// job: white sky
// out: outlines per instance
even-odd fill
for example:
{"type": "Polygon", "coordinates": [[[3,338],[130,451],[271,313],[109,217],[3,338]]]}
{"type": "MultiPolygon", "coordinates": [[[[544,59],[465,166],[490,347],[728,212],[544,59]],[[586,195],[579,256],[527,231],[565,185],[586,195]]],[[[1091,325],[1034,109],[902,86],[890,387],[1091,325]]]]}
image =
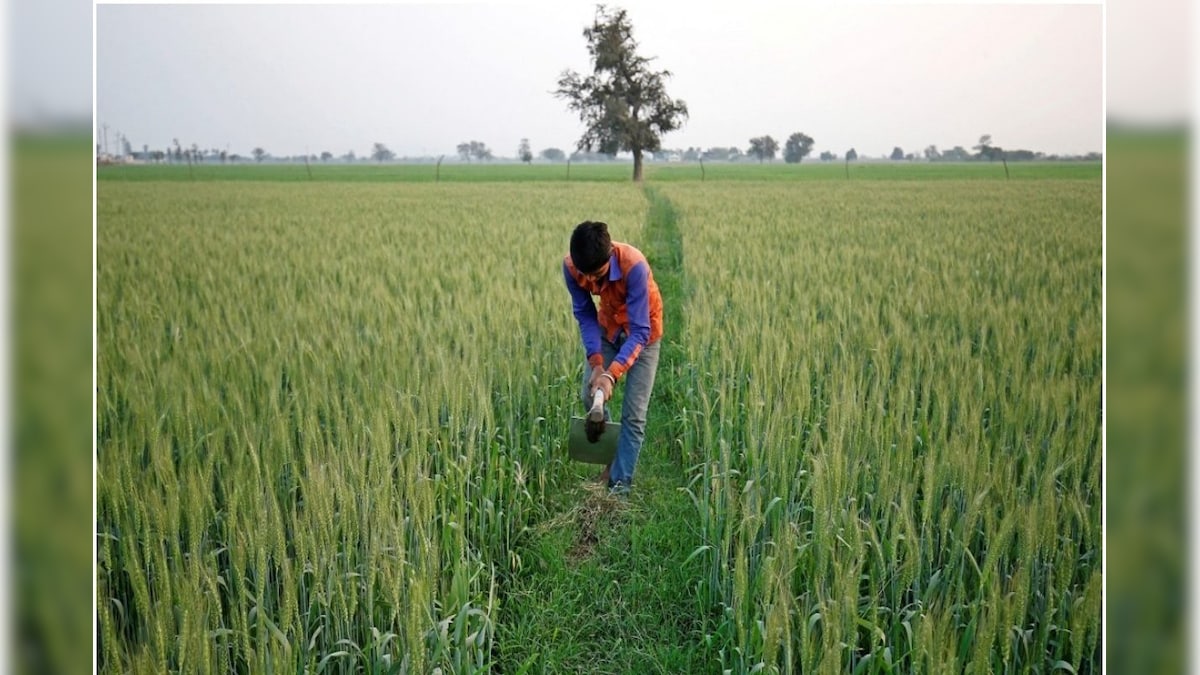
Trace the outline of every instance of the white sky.
{"type": "Polygon", "coordinates": [[[1194,42],[1198,26],[1195,0],[1110,0],[1107,4],[1107,94],[1108,116],[1112,118],[1155,123],[1184,121],[1190,116],[1196,96],[1196,79],[1194,42]]]}
{"type": "MultiPolygon", "coordinates": [[[[926,105],[918,120],[929,132],[910,124],[916,102],[903,108],[872,94],[890,88],[942,98],[954,92],[945,83],[985,69],[997,87],[1027,91],[1053,73],[1033,70],[1026,87],[1020,83],[1022,65],[999,60],[1057,59],[1069,45],[1100,41],[1089,12],[1099,12],[1098,5],[1058,7],[1039,0],[990,7],[964,1],[918,7],[859,3],[852,8],[794,9],[748,2],[680,11],[678,3],[665,10],[643,2],[627,3],[645,51],[678,74],[668,90],[692,104],[691,124],[665,139],[668,146],[746,145],[748,136],[766,133],[784,137],[794,126],[816,137],[819,149],[856,145],[864,152],[885,152],[898,143],[907,149],[972,143],[983,132],[1007,147],[1036,146],[1030,124],[1017,124],[1018,115],[991,108],[998,120],[984,119],[977,109],[955,111],[926,105]],[[1049,25],[1068,23],[1055,37],[1021,45],[1022,59],[1010,41],[994,47],[1026,14],[1050,14],[1049,25]],[[796,72],[798,63],[809,65],[787,110],[769,110],[751,98],[753,86],[776,101],[786,95],[774,71],[796,72]],[[879,25],[904,42],[872,38],[879,25]],[[786,52],[793,66],[782,68],[768,57],[786,52]],[[847,15],[876,17],[867,27],[847,15]],[[718,48],[736,44],[740,51],[725,50],[726,64],[718,48]],[[962,14],[988,14],[962,24],[962,14]],[[767,76],[745,72],[756,64],[767,76]],[[677,30],[681,15],[688,31],[677,30]]],[[[282,138],[273,152],[323,141],[364,150],[376,139],[412,154],[453,151],[453,145],[474,136],[507,155],[520,135],[529,135],[536,149],[553,144],[570,148],[579,128],[561,102],[546,95],[562,67],[585,68],[586,58],[579,32],[592,16],[592,5],[577,1],[559,9],[540,0],[524,6],[499,2],[484,18],[502,14],[505,21],[481,27],[469,17],[447,29],[448,14],[469,15],[470,11],[412,5],[373,8],[374,14],[393,14],[385,25],[345,29],[331,25],[325,34],[343,35],[341,49],[323,39],[304,44],[304,51],[323,50],[339,71],[315,70],[311,87],[352,89],[357,81],[389,82],[388,90],[414,92],[431,80],[397,59],[402,54],[420,53],[419,63],[452,73],[471,72],[470,64],[451,63],[480,45],[489,46],[487,88],[506,92],[498,98],[464,98],[469,103],[446,104],[463,85],[444,95],[420,92],[421,107],[456,125],[452,130],[437,129],[437,120],[409,120],[417,111],[387,102],[394,109],[387,125],[351,118],[345,109],[321,111],[354,133],[302,132],[310,141],[282,138]],[[472,115],[470,107],[516,113],[511,125],[484,139],[492,125],[472,115]],[[439,33],[404,28],[440,12],[439,33]],[[376,29],[397,36],[418,33],[403,45],[396,40],[367,44],[376,29]],[[507,86],[493,79],[518,72],[538,86],[507,86]],[[382,55],[381,63],[360,65],[347,59],[364,51],[382,55]]],[[[241,117],[266,130],[247,133],[198,120],[193,112],[167,102],[181,97],[175,84],[199,76],[208,81],[248,81],[235,86],[261,91],[255,102],[297,98],[296,74],[288,71],[289,82],[252,83],[271,71],[269,50],[297,49],[297,34],[319,29],[290,30],[291,15],[311,13],[311,6],[278,5],[264,27],[230,15],[264,13],[253,7],[99,5],[97,109],[113,132],[123,131],[137,144],[163,145],[176,135],[209,145],[269,144],[275,130],[297,125],[295,109],[274,105],[241,117]],[[151,70],[170,75],[154,85],[165,99],[154,106],[139,103],[151,88],[139,86],[151,70]],[[257,35],[222,55],[222,35],[240,26],[257,35]],[[171,40],[168,30],[187,38],[203,14],[202,25],[219,25],[202,39],[171,40]],[[188,73],[188,61],[202,64],[204,72],[188,73]]],[[[1107,0],[1107,110],[1109,117],[1134,122],[1180,122],[1197,109],[1197,69],[1191,67],[1199,22],[1195,0],[1107,0]]],[[[92,115],[92,4],[87,0],[8,0],[3,35],[7,56],[7,114],[18,124],[50,118],[86,119],[92,115]]],[[[318,12],[341,23],[372,8],[337,6],[318,12]]],[[[220,118],[226,94],[211,88],[203,103],[219,110],[199,116],[220,118]]],[[[1063,117],[1046,111],[1037,133],[1063,117]]],[[[343,99],[383,102],[383,92],[343,99]]],[[[1081,60],[1095,54],[1094,43],[1072,55],[1081,60]]],[[[1100,64],[1064,64],[1095,72],[1100,64]]],[[[1054,144],[1068,151],[1065,132],[1054,144]]]]}
{"type": "Polygon", "coordinates": [[[3,33],[7,81],[7,112],[15,121],[27,123],[66,118],[86,125],[92,109],[92,35],[91,4],[86,0],[7,0],[0,15],[6,20],[3,33]]]}
{"type": "MultiPolygon", "coordinates": [[[[96,123],[107,126],[110,149],[121,132],[137,147],[166,148],[173,140],[247,155],[257,145],[278,156],[322,152],[368,154],[373,142],[382,142],[399,155],[454,155],[457,143],[480,139],[499,156],[514,156],[520,138],[528,136],[535,152],[551,146],[572,150],[583,126],[551,92],[562,69],[586,70],[589,65],[582,29],[594,18],[594,3],[563,2],[554,4],[250,5],[101,5],[96,8],[96,123]]],[[[690,122],[664,138],[664,147],[747,146],[750,137],[769,133],[781,142],[797,130],[815,137],[815,149],[879,156],[897,146],[918,154],[927,145],[971,147],[986,133],[1001,147],[1078,154],[1103,148],[1103,10],[1099,4],[1045,5],[848,5],[748,2],[687,5],[626,1],[641,52],[674,73],[666,90],[689,104],[690,122]]]]}

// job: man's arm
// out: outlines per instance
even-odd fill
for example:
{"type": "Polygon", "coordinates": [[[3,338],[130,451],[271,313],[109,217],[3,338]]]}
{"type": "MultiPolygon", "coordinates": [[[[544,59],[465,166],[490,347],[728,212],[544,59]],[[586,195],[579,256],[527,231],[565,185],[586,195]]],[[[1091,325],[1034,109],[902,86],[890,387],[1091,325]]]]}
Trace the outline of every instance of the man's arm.
{"type": "Polygon", "coordinates": [[[649,264],[643,261],[634,266],[627,275],[626,296],[626,307],[630,332],[621,349],[610,365],[607,372],[616,380],[635,363],[643,348],[648,345],[651,330],[649,300],[649,264]]]}
{"type": "Polygon", "coordinates": [[[593,367],[603,367],[603,358],[600,345],[601,329],[598,320],[597,311],[590,293],[578,285],[563,261],[563,273],[567,287],[572,297],[573,307],[573,313],[579,326],[582,341],[589,364],[593,367]]]}

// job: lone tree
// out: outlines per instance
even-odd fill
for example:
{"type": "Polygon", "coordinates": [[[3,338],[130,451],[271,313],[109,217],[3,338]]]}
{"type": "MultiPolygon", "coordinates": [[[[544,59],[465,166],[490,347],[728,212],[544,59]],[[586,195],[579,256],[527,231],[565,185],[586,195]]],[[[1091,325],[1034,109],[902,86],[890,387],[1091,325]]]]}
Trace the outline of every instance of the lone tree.
{"type": "Polygon", "coordinates": [[[518,150],[518,155],[521,161],[528,164],[532,162],[533,156],[528,138],[522,138],[518,150]]]}
{"type": "Polygon", "coordinates": [[[1000,149],[992,145],[992,138],[990,134],[986,134],[981,136],[978,144],[972,148],[978,151],[979,158],[991,161],[996,157],[1000,149]]]}
{"type": "Polygon", "coordinates": [[[989,161],[994,161],[997,157],[1002,160],[1007,179],[1009,175],[1006,158],[1006,154],[1001,147],[992,145],[992,139],[990,134],[986,134],[981,136],[979,144],[973,147],[979,151],[979,156],[989,161]]]}
{"type": "Polygon", "coordinates": [[[380,163],[391,160],[396,156],[384,143],[375,142],[373,148],[371,157],[380,163]]]}
{"type": "Polygon", "coordinates": [[[773,160],[778,149],[778,142],[769,135],[752,138],[750,140],[750,146],[747,151],[748,155],[756,157],[762,163],[764,159],[771,159],[773,160]]]}
{"type": "Polygon", "coordinates": [[[472,141],[461,143],[456,146],[456,149],[461,158],[469,163],[472,157],[481,161],[485,160],[489,160],[493,158],[492,152],[485,143],[473,139],[472,141]]]}
{"type": "Polygon", "coordinates": [[[791,135],[788,139],[785,145],[784,158],[787,163],[800,163],[811,151],[814,141],[811,137],[801,132],[798,132],[791,135]]]}
{"type": "Polygon", "coordinates": [[[577,145],[578,150],[613,155],[620,151],[632,152],[634,160],[633,181],[641,181],[643,176],[643,154],[661,149],[661,135],[681,127],[689,115],[685,101],[670,98],[665,91],[664,80],[672,74],[666,70],[655,72],[649,68],[651,59],[637,55],[637,43],[632,36],[632,25],[625,10],[618,9],[611,12],[603,5],[598,5],[593,25],[582,30],[593,65],[593,73],[586,77],[566,69],[559,78],[555,96],[568,101],[568,108],[577,111],[587,128],[577,145]]]}

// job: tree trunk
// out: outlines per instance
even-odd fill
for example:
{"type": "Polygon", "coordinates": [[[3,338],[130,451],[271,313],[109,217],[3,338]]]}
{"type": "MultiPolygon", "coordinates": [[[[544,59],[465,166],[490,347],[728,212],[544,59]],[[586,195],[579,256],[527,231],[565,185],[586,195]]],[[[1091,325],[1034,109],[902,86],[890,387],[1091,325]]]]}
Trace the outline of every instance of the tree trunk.
{"type": "Polygon", "coordinates": [[[642,182],[643,178],[643,170],[642,161],[643,157],[641,149],[633,149],[634,162],[633,181],[636,182],[642,182]]]}

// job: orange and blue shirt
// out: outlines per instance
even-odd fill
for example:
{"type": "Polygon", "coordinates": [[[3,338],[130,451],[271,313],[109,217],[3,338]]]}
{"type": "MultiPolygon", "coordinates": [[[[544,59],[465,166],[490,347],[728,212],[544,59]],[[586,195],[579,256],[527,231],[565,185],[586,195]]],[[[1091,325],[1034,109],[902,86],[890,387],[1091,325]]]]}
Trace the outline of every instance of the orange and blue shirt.
{"type": "Polygon", "coordinates": [[[592,367],[603,366],[600,338],[602,334],[610,342],[615,342],[621,331],[627,338],[607,370],[615,381],[633,365],[644,348],[660,339],[663,333],[663,318],[662,299],[645,256],[632,245],[613,241],[607,278],[594,281],[577,271],[569,254],[564,257],[563,270],[565,281],[573,301],[573,313],[578,323],[588,362],[592,367]],[[592,298],[593,294],[600,297],[599,309],[592,298]]]}

